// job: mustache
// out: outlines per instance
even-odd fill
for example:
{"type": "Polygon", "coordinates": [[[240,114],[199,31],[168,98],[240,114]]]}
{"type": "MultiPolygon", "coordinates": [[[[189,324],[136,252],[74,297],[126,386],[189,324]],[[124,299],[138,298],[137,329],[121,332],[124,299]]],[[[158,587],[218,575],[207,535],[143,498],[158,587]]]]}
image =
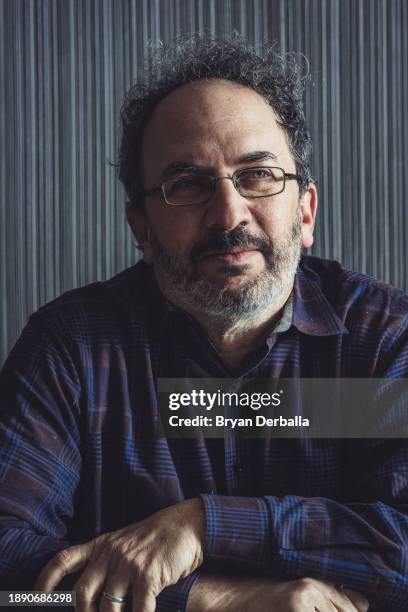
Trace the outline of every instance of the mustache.
{"type": "Polygon", "coordinates": [[[199,258],[209,252],[227,252],[232,248],[252,248],[257,249],[263,252],[272,252],[273,246],[269,238],[265,236],[254,235],[239,226],[230,231],[226,230],[221,230],[211,236],[208,240],[195,244],[190,251],[190,256],[193,261],[197,262],[199,258]]]}

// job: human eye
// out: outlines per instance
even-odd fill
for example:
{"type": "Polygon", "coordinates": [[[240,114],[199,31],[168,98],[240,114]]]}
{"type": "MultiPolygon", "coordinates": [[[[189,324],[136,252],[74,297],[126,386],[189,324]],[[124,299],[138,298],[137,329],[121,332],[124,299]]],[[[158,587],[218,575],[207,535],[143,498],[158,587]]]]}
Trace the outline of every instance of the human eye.
{"type": "Polygon", "coordinates": [[[183,205],[195,203],[207,198],[209,193],[211,194],[211,184],[210,180],[207,176],[191,174],[176,177],[165,183],[165,192],[167,200],[172,203],[183,205]]]}
{"type": "Polygon", "coordinates": [[[185,175],[187,176],[182,176],[173,180],[171,184],[172,184],[172,188],[176,190],[188,189],[197,185],[197,177],[193,175],[185,175]]]}
{"type": "Polygon", "coordinates": [[[256,167],[245,169],[237,173],[237,178],[240,183],[244,182],[257,181],[278,181],[280,178],[279,168],[269,167],[256,167]]]}
{"type": "Polygon", "coordinates": [[[200,177],[195,175],[183,175],[173,179],[167,183],[167,190],[170,195],[176,194],[175,195],[193,192],[200,189],[201,183],[200,177]]]}
{"type": "Polygon", "coordinates": [[[237,180],[239,184],[243,187],[247,187],[249,188],[253,187],[266,186],[279,180],[274,168],[268,167],[255,167],[242,170],[237,175],[237,180]]]}
{"type": "Polygon", "coordinates": [[[280,186],[280,182],[284,177],[283,173],[280,168],[268,167],[254,167],[245,169],[236,174],[236,178],[238,185],[241,194],[247,197],[265,195],[271,195],[281,190],[280,186]]]}
{"type": "Polygon", "coordinates": [[[244,176],[248,178],[262,179],[267,178],[273,178],[273,173],[271,168],[252,168],[254,169],[249,169],[244,171],[244,176]]]}

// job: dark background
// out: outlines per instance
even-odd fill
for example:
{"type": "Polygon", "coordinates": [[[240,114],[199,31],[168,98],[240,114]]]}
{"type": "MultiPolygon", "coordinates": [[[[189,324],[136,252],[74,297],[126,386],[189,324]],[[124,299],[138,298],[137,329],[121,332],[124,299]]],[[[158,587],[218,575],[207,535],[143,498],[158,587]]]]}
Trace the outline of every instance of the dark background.
{"type": "Polygon", "coordinates": [[[314,145],[312,169],[319,188],[320,208],[313,253],[341,260],[346,266],[375,276],[408,290],[406,259],[408,224],[405,199],[408,192],[408,2],[404,0],[0,0],[0,365],[16,339],[31,312],[67,289],[108,277],[137,261],[137,252],[125,224],[123,191],[108,160],[116,161],[119,127],[119,110],[123,96],[144,63],[149,41],[170,40],[178,33],[207,30],[224,35],[236,30],[256,44],[276,41],[282,51],[299,51],[309,58],[313,81],[305,96],[306,113],[314,145]]]}

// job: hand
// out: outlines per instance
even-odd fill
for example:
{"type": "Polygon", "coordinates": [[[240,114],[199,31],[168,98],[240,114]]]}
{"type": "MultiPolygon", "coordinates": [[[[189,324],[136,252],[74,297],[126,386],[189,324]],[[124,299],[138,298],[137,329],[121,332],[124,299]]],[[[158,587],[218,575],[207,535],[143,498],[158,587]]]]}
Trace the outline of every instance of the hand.
{"type": "Polygon", "coordinates": [[[342,588],[337,588],[333,585],[322,581],[308,578],[282,582],[267,578],[252,578],[212,576],[202,575],[193,586],[188,599],[187,612],[359,612],[366,612],[368,608],[368,603],[365,597],[353,591],[342,588]]]}
{"type": "Polygon", "coordinates": [[[202,564],[203,558],[204,528],[205,522],[202,501],[196,498],[179,503],[164,509],[144,520],[114,532],[101,535],[86,543],[68,548],[58,553],[43,569],[34,589],[44,591],[52,591],[65,575],[85,569],[73,588],[76,593],[76,609],[80,612],[94,612],[98,609],[105,612],[118,612],[120,605],[111,602],[102,595],[103,590],[117,597],[125,597],[131,590],[133,612],[155,612],[156,598],[163,589],[189,574],[202,564]]]}

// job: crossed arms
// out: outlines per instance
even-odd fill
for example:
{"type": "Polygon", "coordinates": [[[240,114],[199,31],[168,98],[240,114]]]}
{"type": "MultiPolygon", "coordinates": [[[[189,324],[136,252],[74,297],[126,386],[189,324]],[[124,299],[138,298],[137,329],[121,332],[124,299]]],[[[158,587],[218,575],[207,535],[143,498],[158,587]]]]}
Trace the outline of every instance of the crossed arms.
{"type": "MultiPolygon", "coordinates": [[[[201,500],[192,499],[169,507],[141,522],[81,545],[64,550],[48,563],[41,573],[36,585],[35,590],[48,591],[54,589],[67,573],[81,570],[82,574],[73,587],[77,595],[77,611],[82,612],[92,612],[96,609],[115,612],[116,604],[100,596],[104,590],[120,596],[132,595],[132,611],[137,612],[154,612],[156,608],[156,599],[163,589],[194,572],[203,563],[205,538],[204,514],[201,500]]],[[[193,587],[188,602],[188,612],[232,612],[276,610],[283,612],[301,612],[317,609],[322,612],[335,609],[345,612],[365,612],[368,608],[365,598],[349,590],[337,588],[324,582],[310,580],[284,581],[262,578],[242,578],[204,575],[193,587]]]]}
{"type": "MultiPolygon", "coordinates": [[[[0,434],[0,580],[3,588],[32,588],[45,564],[56,555],[56,564],[39,577],[38,587],[54,587],[65,572],[78,571],[83,584],[88,571],[95,576],[93,592],[98,592],[106,574],[101,567],[115,568],[126,562],[126,554],[117,550],[131,550],[130,559],[136,558],[135,547],[141,546],[142,584],[135,587],[137,572],[129,569],[119,573],[130,586],[137,601],[151,609],[156,596],[166,587],[157,600],[160,611],[160,597],[185,602],[197,571],[200,576],[191,593],[188,604],[192,612],[200,612],[198,605],[209,605],[208,596],[217,596],[227,611],[234,603],[224,601],[235,593],[239,599],[255,591],[257,599],[289,596],[285,589],[306,592],[306,597],[340,598],[333,590],[321,595],[324,582],[344,586],[365,595],[375,609],[403,611],[408,595],[407,561],[408,541],[407,445],[405,440],[382,440],[365,442],[366,465],[370,466],[369,474],[357,463],[354,476],[364,492],[364,501],[345,503],[323,497],[276,496],[248,497],[205,495],[178,505],[171,501],[169,508],[156,513],[146,512],[144,520],[123,522],[121,529],[109,529],[110,535],[97,523],[90,525],[92,514],[83,518],[83,532],[96,530],[97,537],[78,537],[82,545],[75,545],[77,533],[71,529],[78,505],[78,491],[87,469],[82,459],[88,452],[80,433],[85,424],[77,400],[80,381],[66,343],[51,335],[38,324],[27,330],[12,354],[0,377],[0,399],[2,406],[0,434]],[[234,578],[216,578],[226,571],[238,572],[245,577],[238,587],[234,578]],[[153,574],[142,574],[150,565],[144,561],[156,547],[159,557],[152,556],[153,574]],[[208,575],[200,569],[202,560],[216,575],[208,575]],[[288,581],[304,578],[310,579],[287,587],[288,581]],[[123,530],[134,530],[136,536],[124,537],[123,530]],[[24,366],[31,351],[30,368],[24,366]],[[171,540],[171,530],[176,527],[175,540],[171,540]],[[164,561],[160,556],[167,550],[169,555],[164,561]]],[[[128,505],[137,504],[139,500],[129,499],[128,505]]],[[[88,510],[85,490],[83,508],[88,510]]],[[[104,482],[94,484],[100,491],[104,482]]]]}

